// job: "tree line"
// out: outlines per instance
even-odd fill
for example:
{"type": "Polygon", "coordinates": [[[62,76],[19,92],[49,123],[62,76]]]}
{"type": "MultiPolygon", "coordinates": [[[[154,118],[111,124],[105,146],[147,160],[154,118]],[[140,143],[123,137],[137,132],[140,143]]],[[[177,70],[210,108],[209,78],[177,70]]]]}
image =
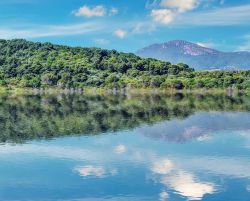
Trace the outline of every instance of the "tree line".
{"type": "Polygon", "coordinates": [[[137,56],[131,53],[122,53],[115,50],[108,50],[97,48],[90,48],[72,47],[56,45],[49,43],[37,43],[31,42],[21,39],[13,40],[0,40],[0,86],[9,87],[20,87],[43,88],[49,87],[70,88],[98,87],[117,88],[131,87],[134,88],[158,88],[185,89],[208,88],[226,88],[231,87],[241,89],[246,89],[250,88],[250,71],[196,71],[185,64],[173,64],[149,58],[145,59],[137,56]]]}

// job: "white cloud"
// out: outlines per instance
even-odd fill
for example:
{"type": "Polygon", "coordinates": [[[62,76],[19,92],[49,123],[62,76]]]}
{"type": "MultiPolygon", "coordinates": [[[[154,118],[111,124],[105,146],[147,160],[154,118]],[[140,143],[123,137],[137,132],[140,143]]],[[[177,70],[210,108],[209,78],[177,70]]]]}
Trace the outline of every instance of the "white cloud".
{"type": "Polygon", "coordinates": [[[151,168],[151,171],[158,174],[166,174],[170,173],[173,169],[174,165],[173,165],[172,161],[171,161],[167,159],[165,159],[155,162],[151,168]]]}
{"type": "MultiPolygon", "coordinates": [[[[161,0],[159,3],[159,7],[160,5],[161,9],[155,9],[151,10],[151,14],[150,15],[153,19],[154,21],[159,23],[162,24],[167,25],[173,21],[174,21],[175,18],[182,13],[192,10],[198,6],[198,0],[161,0]]],[[[154,6],[156,3],[157,2],[153,2],[154,6]]]]}
{"type": "Polygon", "coordinates": [[[160,23],[160,24],[164,24],[166,25],[172,22],[173,21],[176,14],[176,13],[169,9],[153,9],[150,14],[154,21],[160,23]]]}
{"type": "Polygon", "coordinates": [[[125,145],[119,144],[121,145],[116,146],[114,150],[115,153],[120,154],[127,152],[125,151],[127,150],[125,145]]]}
{"type": "Polygon", "coordinates": [[[106,15],[112,16],[118,14],[118,12],[119,12],[117,8],[113,7],[109,9],[105,8],[103,5],[99,5],[92,7],[90,7],[85,5],[81,7],[78,10],[74,11],[73,12],[74,15],[78,17],[80,17],[82,16],[90,18],[91,17],[102,17],[106,15]]]}
{"type": "Polygon", "coordinates": [[[121,29],[117,29],[114,33],[115,36],[121,39],[125,38],[127,34],[127,32],[125,30],[121,29]]]}
{"type": "Polygon", "coordinates": [[[11,28],[13,29],[7,28],[0,28],[0,38],[6,39],[21,38],[35,38],[44,37],[61,36],[78,35],[85,34],[98,31],[99,30],[103,28],[103,24],[97,23],[88,22],[86,23],[77,24],[57,25],[46,25],[36,26],[28,28],[11,28]]]}
{"type": "Polygon", "coordinates": [[[85,6],[80,7],[77,11],[74,11],[75,16],[80,17],[78,16],[93,17],[101,17],[105,15],[106,13],[106,8],[104,6],[100,5],[93,7],[89,7],[85,5],[85,6]]]}
{"type": "Polygon", "coordinates": [[[198,6],[198,0],[161,0],[160,5],[160,6],[178,10],[178,12],[185,12],[191,10],[192,10],[198,6]]]}

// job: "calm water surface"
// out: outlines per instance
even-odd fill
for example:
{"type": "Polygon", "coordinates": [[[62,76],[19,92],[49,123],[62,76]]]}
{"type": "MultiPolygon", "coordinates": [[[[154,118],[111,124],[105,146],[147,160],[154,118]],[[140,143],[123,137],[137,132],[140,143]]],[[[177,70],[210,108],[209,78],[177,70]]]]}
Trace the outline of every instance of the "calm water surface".
{"type": "Polygon", "coordinates": [[[181,94],[156,96],[156,95],[135,96],[61,95],[0,95],[0,200],[9,201],[33,200],[50,201],[58,200],[87,201],[111,200],[120,201],[126,200],[137,201],[163,201],[167,200],[176,201],[188,200],[221,201],[250,201],[250,96],[246,95],[185,95],[181,94]]]}

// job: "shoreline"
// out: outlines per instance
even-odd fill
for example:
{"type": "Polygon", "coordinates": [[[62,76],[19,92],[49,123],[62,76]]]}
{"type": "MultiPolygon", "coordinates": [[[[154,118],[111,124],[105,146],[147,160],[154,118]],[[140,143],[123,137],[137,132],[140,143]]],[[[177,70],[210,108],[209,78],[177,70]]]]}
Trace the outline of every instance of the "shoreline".
{"type": "Polygon", "coordinates": [[[0,87],[0,95],[5,93],[20,94],[24,94],[22,95],[28,94],[32,94],[36,95],[41,94],[64,94],[68,95],[79,94],[86,94],[115,95],[138,94],[138,95],[149,94],[155,95],[166,94],[175,94],[179,93],[186,94],[201,94],[199,95],[208,94],[225,94],[231,96],[242,93],[243,94],[250,94],[250,90],[249,89],[243,90],[233,89],[217,88],[207,89],[203,88],[199,89],[187,89],[179,90],[173,89],[151,88],[144,88],[116,89],[104,88],[88,87],[79,89],[75,89],[71,88],[70,89],[52,88],[14,88],[0,87]]]}

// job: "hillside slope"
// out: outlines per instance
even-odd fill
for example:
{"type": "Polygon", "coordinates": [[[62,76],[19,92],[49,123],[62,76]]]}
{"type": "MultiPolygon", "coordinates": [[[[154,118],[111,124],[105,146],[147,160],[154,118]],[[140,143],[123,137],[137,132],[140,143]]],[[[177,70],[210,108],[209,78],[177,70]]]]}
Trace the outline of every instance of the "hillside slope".
{"type": "Polygon", "coordinates": [[[15,87],[34,87],[38,88],[43,87],[75,88],[94,87],[106,87],[110,88],[133,87],[137,88],[148,87],[156,87],[182,89],[185,88],[217,88],[236,87],[241,89],[250,88],[249,83],[250,71],[234,72],[196,72],[186,64],[173,65],[169,62],[165,62],[154,59],[144,59],[133,54],[121,53],[114,50],[107,50],[96,48],[86,48],[55,45],[48,43],[35,43],[24,40],[0,40],[0,86],[15,87]]]}
{"type": "Polygon", "coordinates": [[[69,87],[100,86],[120,86],[135,82],[135,77],[147,77],[151,80],[150,76],[164,75],[168,74],[176,75],[182,72],[190,72],[194,70],[185,65],[172,65],[168,62],[157,61],[156,59],[143,59],[133,54],[121,53],[114,50],[107,50],[96,48],[88,48],[61,46],[48,43],[35,43],[24,40],[0,40],[0,80],[2,80],[2,85],[6,83],[12,85],[17,85],[32,87],[50,86],[69,87]]]}

